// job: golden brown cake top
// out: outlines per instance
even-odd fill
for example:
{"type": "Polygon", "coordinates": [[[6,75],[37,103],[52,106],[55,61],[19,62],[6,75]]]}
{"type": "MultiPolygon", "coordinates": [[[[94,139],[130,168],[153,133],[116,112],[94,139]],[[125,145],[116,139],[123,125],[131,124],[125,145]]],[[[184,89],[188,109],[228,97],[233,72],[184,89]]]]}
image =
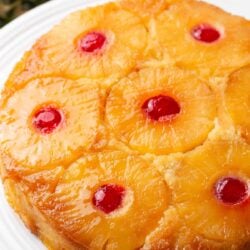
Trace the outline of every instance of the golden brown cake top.
{"type": "Polygon", "coordinates": [[[240,17],[234,16],[206,3],[190,0],[138,0],[125,0],[74,12],[38,40],[17,65],[10,76],[2,94],[0,114],[0,146],[2,166],[1,172],[10,201],[25,222],[52,249],[62,249],[61,240],[67,245],[67,249],[149,250],[186,249],[247,249],[250,240],[249,201],[250,165],[250,22],[240,17]],[[15,203],[16,198],[25,197],[22,204],[15,203]]]}

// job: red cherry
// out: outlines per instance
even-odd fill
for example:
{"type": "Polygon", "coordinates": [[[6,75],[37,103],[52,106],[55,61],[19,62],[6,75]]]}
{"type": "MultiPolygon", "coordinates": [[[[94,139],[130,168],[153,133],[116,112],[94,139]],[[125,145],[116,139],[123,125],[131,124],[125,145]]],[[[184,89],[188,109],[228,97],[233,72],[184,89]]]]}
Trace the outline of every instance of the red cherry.
{"type": "Polygon", "coordinates": [[[149,118],[153,120],[160,121],[168,120],[172,118],[176,115],[180,113],[180,107],[178,103],[171,97],[169,96],[159,95],[150,98],[143,103],[142,108],[143,110],[149,118]]]}
{"type": "Polygon", "coordinates": [[[191,34],[195,40],[206,43],[212,43],[217,41],[220,37],[221,36],[219,31],[213,27],[207,24],[201,24],[196,26],[192,29],[191,34]]]}
{"type": "Polygon", "coordinates": [[[125,194],[125,190],[123,187],[113,184],[107,184],[98,188],[98,189],[94,194],[92,201],[94,206],[105,213],[108,214],[119,208],[121,205],[125,194]]]}
{"type": "Polygon", "coordinates": [[[33,117],[33,124],[35,128],[39,131],[44,134],[49,134],[53,132],[60,124],[61,123],[63,118],[62,116],[62,112],[52,107],[46,107],[37,111],[33,117]]]}
{"type": "Polygon", "coordinates": [[[231,205],[235,205],[240,204],[247,200],[249,194],[248,193],[248,185],[243,181],[234,177],[225,177],[223,178],[218,180],[215,185],[215,194],[217,198],[217,199],[226,204],[231,205]]]}
{"type": "Polygon", "coordinates": [[[104,45],[106,41],[106,38],[104,34],[97,32],[91,32],[86,35],[80,40],[80,44],[81,50],[88,53],[92,53],[97,51],[101,49],[104,45]]]}

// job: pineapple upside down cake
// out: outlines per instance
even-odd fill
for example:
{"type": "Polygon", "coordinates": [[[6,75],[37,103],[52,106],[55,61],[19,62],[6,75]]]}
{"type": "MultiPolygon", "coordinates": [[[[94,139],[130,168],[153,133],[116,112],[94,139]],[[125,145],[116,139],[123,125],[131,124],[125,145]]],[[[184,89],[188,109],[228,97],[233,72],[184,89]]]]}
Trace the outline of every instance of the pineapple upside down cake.
{"type": "Polygon", "coordinates": [[[40,238],[49,249],[54,250],[105,250],[169,250],[173,249],[212,250],[250,249],[250,22],[240,17],[230,15],[218,8],[202,2],[190,0],[123,0],[116,2],[81,10],[70,15],[37,41],[17,65],[9,77],[2,92],[0,112],[0,131],[1,175],[9,202],[30,230],[40,238]]]}

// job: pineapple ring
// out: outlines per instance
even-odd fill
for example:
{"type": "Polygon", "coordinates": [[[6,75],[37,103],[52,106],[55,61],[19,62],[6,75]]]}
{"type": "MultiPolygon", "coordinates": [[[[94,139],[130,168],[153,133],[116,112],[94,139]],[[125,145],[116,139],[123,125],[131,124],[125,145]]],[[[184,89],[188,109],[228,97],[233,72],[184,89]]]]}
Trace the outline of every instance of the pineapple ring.
{"type": "MultiPolygon", "coordinates": [[[[148,234],[157,227],[158,222],[169,205],[171,195],[163,178],[155,168],[139,157],[116,151],[114,152],[108,152],[98,153],[82,157],[70,166],[59,180],[57,187],[51,192],[38,190],[36,194],[32,194],[38,201],[37,207],[54,223],[57,228],[74,242],[83,246],[87,246],[91,249],[104,249],[104,245],[109,249],[116,249],[119,245],[119,250],[136,249],[142,246],[148,234]],[[95,192],[100,186],[111,183],[124,187],[126,191],[125,197],[123,205],[120,209],[108,215],[94,207],[92,199],[95,192]]],[[[40,186],[36,182],[35,186],[40,186]]]]}
{"type": "Polygon", "coordinates": [[[100,118],[99,97],[99,90],[97,85],[91,81],[82,80],[74,81],[63,78],[43,78],[30,81],[24,88],[20,89],[12,94],[3,97],[2,107],[0,113],[0,133],[1,151],[15,161],[17,165],[25,166],[36,171],[47,167],[49,168],[57,164],[72,162],[85,150],[92,146],[96,138],[98,123],[100,118]],[[62,126],[50,134],[43,134],[35,129],[32,122],[35,112],[45,106],[53,106],[59,109],[64,113],[65,119],[62,126]]]}
{"type": "Polygon", "coordinates": [[[142,152],[149,152],[157,154],[163,154],[187,151],[203,143],[214,126],[214,120],[216,113],[216,106],[214,96],[208,87],[193,75],[179,70],[161,69],[145,69],[137,73],[131,74],[129,77],[122,80],[112,88],[107,101],[106,113],[108,122],[112,129],[119,139],[127,144],[133,149],[142,152]],[[165,93],[173,97],[179,104],[181,108],[181,112],[172,121],[162,122],[151,121],[146,118],[141,108],[144,101],[151,97],[165,93]]]}
{"type": "MultiPolygon", "coordinates": [[[[195,234],[194,237],[199,236],[212,240],[226,242],[230,242],[232,245],[247,242],[250,236],[250,220],[249,216],[250,210],[250,205],[249,200],[245,203],[238,205],[230,205],[224,204],[216,197],[214,189],[216,182],[224,177],[229,176],[236,177],[243,180],[250,188],[250,146],[244,143],[235,141],[214,141],[206,144],[200,148],[186,155],[182,161],[176,163],[176,167],[174,173],[174,177],[169,184],[173,192],[173,202],[176,206],[181,220],[185,220],[185,225],[195,234]]],[[[168,174],[173,175],[172,168],[168,174]]]]}
{"type": "Polygon", "coordinates": [[[150,34],[157,39],[160,45],[156,49],[163,48],[171,58],[171,64],[174,62],[179,66],[185,69],[190,69],[195,70],[205,76],[211,76],[211,74],[222,76],[250,62],[250,23],[242,18],[229,15],[220,9],[203,2],[184,0],[171,6],[169,9],[158,16],[150,34]],[[196,41],[191,34],[192,29],[199,24],[207,24],[212,26],[220,31],[221,37],[218,41],[210,44],[196,41]]]}
{"type": "Polygon", "coordinates": [[[16,69],[8,81],[8,85],[11,86],[18,83],[22,83],[33,77],[37,77],[41,75],[61,75],[72,78],[79,78],[83,77],[94,78],[101,78],[110,77],[119,78],[127,74],[136,64],[136,62],[142,53],[146,45],[147,37],[147,31],[137,16],[120,8],[117,4],[112,3],[76,12],[65,19],[57,26],[39,40],[30,52],[26,53],[24,61],[17,66],[16,69]],[[100,32],[106,36],[107,41],[104,49],[97,53],[85,53],[79,49],[79,41],[90,32],[100,32]]]}
{"type": "Polygon", "coordinates": [[[249,83],[250,75],[250,65],[247,66],[242,68],[236,71],[230,75],[227,87],[225,92],[226,106],[229,113],[235,125],[241,129],[243,137],[245,137],[250,144],[250,119],[248,119],[250,116],[250,87],[249,83]]]}

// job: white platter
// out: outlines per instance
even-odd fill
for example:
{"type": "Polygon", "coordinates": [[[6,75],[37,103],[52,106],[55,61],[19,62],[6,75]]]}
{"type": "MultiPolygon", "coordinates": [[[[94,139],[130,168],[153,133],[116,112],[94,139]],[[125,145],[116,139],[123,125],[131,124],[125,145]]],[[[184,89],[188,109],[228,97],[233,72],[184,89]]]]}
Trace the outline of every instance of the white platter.
{"type": "MultiPolygon", "coordinates": [[[[106,0],[53,0],[39,7],[20,17],[2,29],[0,29],[0,87],[2,87],[12,68],[26,50],[33,44],[35,40],[51,28],[56,23],[69,13],[77,9],[84,8],[108,1],[106,0]]],[[[24,226],[18,217],[7,204],[1,184],[0,185],[0,250],[43,250],[45,248],[36,237],[31,234],[24,226]]],[[[250,19],[250,0],[205,0],[208,2],[215,4],[232,13],[243,16],[250,19]]]]}

